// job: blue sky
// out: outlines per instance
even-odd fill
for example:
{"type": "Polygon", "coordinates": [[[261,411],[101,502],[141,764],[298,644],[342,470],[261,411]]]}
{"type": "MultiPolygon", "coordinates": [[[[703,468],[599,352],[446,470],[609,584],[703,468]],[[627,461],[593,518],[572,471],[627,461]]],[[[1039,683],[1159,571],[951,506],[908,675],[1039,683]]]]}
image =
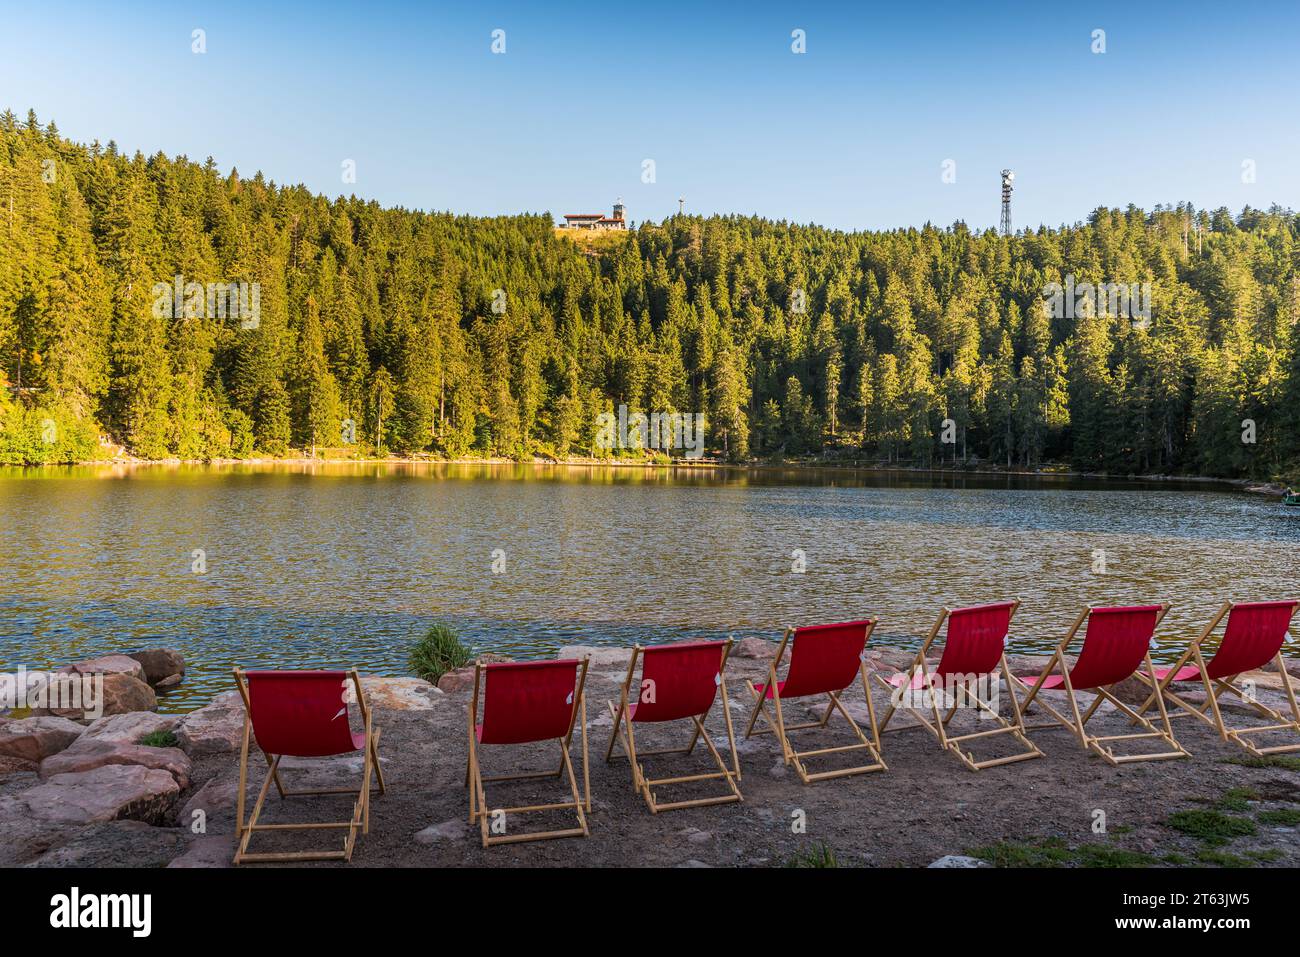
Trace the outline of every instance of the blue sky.
{"type": "Polygon", "coordinates": [[[1018,173],[1012,212],[1017,226],[1080,221],[1095,206],[1192,201],[1203,207],[1300,206],[1300,4],[1285,2],[1140,4],[750,3],[370,3],[17,3],[5,0],[0,11],[0,105],[56,120],[63,134],[79,141],[115,139],[123,150],[183,154],[332,195],[354,193],[387,205],[477,213],[600,211],[621,195],[633,220],[670,215],[682,195],[691,213],[738,212],[853,229],[964,221],[977,228],[998,223],[998,170],[1008,165],[1018,173]],[[191,52],[194,29],[206,30],[206,54],[191,52]],[[794,29],[806,31],[806,54],[791,52],[794,29]],[[356,161],[356,184],[342,182],[342,162],[356,161]],[[495,29],[505,30],[505,54],[490,51],[495,29]],[[1105,30],[1106,53],[1091,52],[1095,29],[1105,30]],[[943,162],[956,162],[956,183],[942,182],[943,162]],[[645,159],[655,161],[655,183],[641,182],[645,159]],[[1254,160],[1256,182],[1242,183],[1244,160],[1254,160]]]}

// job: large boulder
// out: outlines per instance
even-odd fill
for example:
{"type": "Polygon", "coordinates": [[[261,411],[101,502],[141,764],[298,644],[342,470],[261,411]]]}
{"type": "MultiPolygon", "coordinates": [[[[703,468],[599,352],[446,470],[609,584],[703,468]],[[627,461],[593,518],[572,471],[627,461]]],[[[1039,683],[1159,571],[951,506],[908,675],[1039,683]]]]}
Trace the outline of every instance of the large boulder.
{"type": "Polygon", "coordinates": [[[25,804],[15,797],[0,796],[0,867],[9,868],[25,865],[63,843],[80,829],[74,825],[53,823],[35,818],[25,804]]]}
{"type": "Polygon", "coordinates": [[[56,868],[95,868],[126,867],[142,869],[166,866],[176,855],[184,851],[188,842],[186,833],[174,828],[153,826],[147,823],[131,820],[119,820],[80,826],[63,826],[61,843],[30,861],[26,866],[56,868]]]}
{"type": "Polygon", "coordinates": [[[189,787],[191,763],[185,753],[176,748],[157,748],[87,737],[82,738],[63,751],[42,761],[38,772],[41,779],[45,780],[60,774],[85,772],[108,765],[135,765],[168,771],[182,789],[189,787]]]}
{"type": "MultiPolygon", "coordinates": [[[[1300,657],[1283,658],[1287,673],[1294,678],[1300,678],[1300,657]]],[[[1259,670],[1266,672],[1278,673],[1278,669],[1275,661],[1270,661],[1259,670]]]]}
{"type": "Polygon", "coordinates": [[[182,807],[178,817],[181,827],[188,827],[194,819],[196,811],[202,811],[205,818],[210,819],[215,813],[228,810],[236,806],[238,791],[238,778],[234,776],[225,776],[219,775],[210,779],[193,793],[182,807]]]}
{"type": "Polygon", "coordinates": [[[236,845],[234,833],[224,835],[207,835],[193,838],[189,840],[186,851],[166,865],[169,868],[227,868],[232,866],[236,845]]]}
{"type": "Polygon", "coordinates": [[[180,652],[166,648],[158,648],[133,652],[128,655],[142,666],[144,679],[153,687],[168,686],[178,683],[185,673],[185,659],[180,652]]]}
{"type": "Polygon", "coordinates": [[[154,711],[157,707],[157,698],[152,688],[142,680],[126,674],[111,674],[104,678],[104,700],[103,715],[113,715],[141,711],[154,711]]]}
{"type": "Polygon", "coordinates": [[[475,669],[474,665],[449,671],[442,675],[437,684],[437,690],[443,693],[453,693],[471,689],[474,681],[475,669]]]}
{"type": "Polygon", "coordinates": [[[173,808],[181,789],[170,772],[134,764],[110,764],[79,773],[56,774],[46,781],[15,796],[33,818],[47,822],[77,824],[126,819],[163,824],[173,808]]]}
{"type": "MultiPolygon", "coordinates": [[[[92,682],[80,697],[83,709],[60,707],[33,709],[33,714],[50,715],[83,720],[137,711],[152,711],[157,709],[157,698],[152,688],[141,679],[123,672],[104,674],[102,678],[96,677],[76,678],[72,680],[92,682]],[[84,708],[88,704],[102,705],[98,710],[84,708]],[[98,698],[102,690],[102,698],[98,698]]],[[[76,701],[64,695],[62,701],[76,701]]]]}
{"type": "Polygon", "coordinates": [[[732,657],[764,660],[772,658],[777,651],[778,643],[755,637],[747,637],[741,639],[733,645],[731,653],[732,657]]]}
{"type": "Polygon", "coordinates": [[[900,671],[909,669],[915,659],[916,651],[889,646],[875,646],[869,643],[866,649],[866,660],[869,670],[876,671],[900,671]]]}
{"type": "Polygon", "coordinates": [[[589,646],[565,646],[556,653],[556,659],[567,659],[571,658],[580,659],[586,657],[590,659],[589,667],[595,669],[607,666],[616,665],[626,668],[632,652],[632,648],[589,646]]]}
{"type": "Polygon", "coordinates": [[[71,672],[77,674],[125,674],[140,680],[144,680],[144,670],[141,664],[132,658],[125,655],[109,655],[74,663],[71,667],[71,672]]]}
{"type": "MultiPolygon", "coordinates": [[[[437,698],[444,693],[427,681],[413,677],[362,676],[361,681],[363,690],[371,707],[377,709],[404,711],[423,711],[432,709],[437,698]]],[[[346,684],[346,697],[349,704],[355,705],[355,689],[350,679],[346,684]]]]}
{"type": "Polygon", "coordinates": [[[138,744],[144,736],[158,732],[173,731],[180,719],[178,715],[164,715],[149,711],[134,711],[127,713],[103,717],[93,722],[85,731],[85,737],[90,738],[132,744],[138,744]]]}
{"type": "Polygon", "coordinates": [[[226,753],[239,750],[241,746],[245,711],[239,692],[234,690],[217,694],[209,704],[182,717],[176,726],[175,731],[181,748],[190,755],[226,753]]]}
{"type": "Polygon", "coordinates": [[[0,755],[32,762],[39,762],[63,750],[72,744],[87,730],[84,726],[66,718],[54,716],[44,716],[0,722],[0,755]]]}

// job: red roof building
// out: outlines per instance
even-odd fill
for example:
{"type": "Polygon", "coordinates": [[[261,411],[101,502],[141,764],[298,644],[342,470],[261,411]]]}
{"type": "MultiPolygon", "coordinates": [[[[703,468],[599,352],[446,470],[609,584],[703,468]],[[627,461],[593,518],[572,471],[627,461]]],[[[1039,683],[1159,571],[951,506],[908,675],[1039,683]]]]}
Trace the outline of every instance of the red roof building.
{"type": "Polygon", "coordinates": [[[600,230],[616,229],[621,230],[627,228],[625,217],[625,208],[621,202],[614,204],[611,216],[606,216],[602,213],[578,214],[565,214],[565,228],[600,230]]]}

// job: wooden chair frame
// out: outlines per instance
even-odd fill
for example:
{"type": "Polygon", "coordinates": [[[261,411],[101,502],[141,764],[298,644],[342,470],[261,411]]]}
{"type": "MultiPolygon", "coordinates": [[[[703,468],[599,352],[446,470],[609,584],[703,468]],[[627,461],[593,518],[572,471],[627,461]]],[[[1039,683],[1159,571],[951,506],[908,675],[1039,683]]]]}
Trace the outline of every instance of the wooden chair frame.
{"type": "MultiPolygon", "coordinates": [[[[965,685],[959,686],[945,715],[941,715],[938,696],[947,692],[936,683],[936,677],[927,664],[926,657],[952,610],[944,607],[924,643],[905,672],[908,684],[897,689],[878,673],[874,676],[890,693],[890,706],[880,723],[881,734],[887,733],[889,723],[899,706],[911,714],[923,728],[930,732],[944,749],[954,754],[968,769],[975,771],[1044,756],[1042,751],[1027,737],[1019,703],[1012,689],[1014,682],[1004,653],[1000,657],[1000,670],[1011,698],[1014,721],[1010,723],[999,714],[998,709],[982,699],[965,685]],[[980,761],[970,751],[963,751],[961,745],[965,742],[1009,733],[1027,749],[1012,755],[980,761]],[[961,703],[973,703],[977,711],[994,719],[1000,727],[983,731],[951,736],[946,728],[961,703]],[[920,709],[909,705],[895,706],[894,693],[905,692],[925,691],[929,694],[933,724],[920,709]],[[925,677],[925,686],[921,689],[910,688],[918,669],[925,677]]],[[[1011,610],[1012,619],[1021,604],[1016,599],[1011,610]]],[[[915,726],[895,727],[894,732],[912,730],[915,726]]],[[[989,672],[995,681],[998,672],[989,672]]]]}
{"type": "Polygon", "coordinates": [[[737,784],[741,777],[741,773],[726,689],[725,668],[733,641],[729,637],[724,644],[719,672],[722,707],[733,766],[729,769],[707,732],[703,722],[708,712],[690,718],[693,724],[692,737],[685,748],[637,751],[632,719],[624,720],[629,708],[629,694],[638,659],[645,650],[639,644],[634,646],[617,708],[611,700],[607,705],[614,722],[605,758],[607,763],[615,759],[614,748],[621,735],[625,753],[631,768],[634,788],[641,793],[651,813],[677,809],[741,802],[743,798],[737,784]],[[680,754],[690,755],[702,739],[719,771],[656,779],[649,778],[641,761],[644,757],[680,754]],[[713,797],[660,803],[653,790],[657,785],[671,785],[718,779],[725,779],[730,793],[713,797]]]}
{"type": "MultiPolygon", "coordinates": [[[[1019,705],[1021,713],[1027,712],[1047,677],[1059,666],[1074,719],[1060,713],[1043,698],[1037,702],[1063,727],[1070,731],[1083,747],[1094,752],[1113,766],[1129,763],[1190,757],[1190,753],[1174,737],[1169,717],[1162,700],[1158,701],[1163,731],[1102,686],[1091,689],[1096,698],[1086,711],[1081,711],[1070,677],[1070,669],[1065,660],[1065,653],[1078,631],[1094,610],[1090,605],[1078,617],[1056,648],[1047,664],[1019,705]],[[1104,701],[1108,701],[1147,730],[1140,733],[1102,736],[1090,735],[1085,727],[1104,701]],[[1116,755],[1110,742],[1130,741],[1157,738],[1174,750],[1162,752],[1116,755]]],[[[1148,674],[1154,674],[1154,667],[1149,646],[1143,657],[1148,674]]],[[[1056,728],[1057,724],[1025,725],[1025,732],[1056,728]]],[[[1169,604],[1163,603],[1155,620],[1157,627],[1169,609],[1169,604]]],[[[1023,683],[1018,679],[1012,686],[1012,695],[1016,694],[1015,686],[1023,683]]]]}
{"type": "Polygon", "coordinates": [[[251,708],[245,672],[235,667],[234,674],[245,708],[239,771],[236,838],[238,842],[233,864],[264,862],[297,862],[317,860],[335,860],[350,861],[358,832],[368,834],[372,768],[382,796],[387,791],[378,755],[380,729],[373,726],[372,715],[361,686],[360,676],[355,668],[349,670],[364,724],[365,744],[363,748],[363,781],[359,789],[344,788],[289,790],[280,778],[280,755],[272,755],[263,750],[268,770],[247,823],[244,816],[249,751],[252,735],[251,708]],[[288,797],[339,794],[357,794],[350,820],[342,822],[291,824],[257,824],[272,782],[282,800],[288,797]],[[248,853],[248,848],[255,832],[264,831],[348,829],[342,850],[331,851],[271,852],[248,853]]]}
{"type": "MultiPolygon", "coordinates": [[[[870,739],[849,714],[839,699],[840,692],[826,692],[830,702],[821,720],[790,726],[785,725],[777,671],[791,638],[797,629],[788,627],[769,668],[768,685],[760,695],[751,679],[746,679],[746,684],[755,701],[745,732],[746,739],[754,734],[775,734],[780,744],[785,764],[793,766],[804,785],[824,780],[889,769],[881,756],[880,732],[877,723],[868,680],[865,661],[860,660],[858,670],[865,696],[871,728],[870,739]],[[836,709],[844,716],[859,739],[858,744],[801,751],[795,750],[788,739],[791,732],[826,727],[836,709]],[[866,749],[873,760],[869,764],[822,772],[808,773],[803,759],[829,754],[866,749]],[[770,687],[776,719],[766,709],[766,693],[770,687]],[[760,714],[769,727],[755,731],[754,726],[760,714]]],[[[877,621],[874,617],[867,622],[866,641],[869,641],[877,621]]]]}
{"type": "Polygon", "coordinates": [[[475,730],[483,665],[476,663],[474,686],[468,714],[469,749],[465,784],[470,789],[469,823],[479,822],[483,847],[561,838],[590,836],[586,816],[591,810],[585,689],[589,659],[582,658],[568,730],[563,738],[552,739],[560,746],[560,763],[557,770],[485,777],[482,773],[475,730]],[[567,774],[572,800],[547,804],[488,809],[484,784],[557,777],[567,774]],[[494,836],[490,834],[489,818],[499,812],[506,815],[536,813],[555,810],[574,810],[578,827],[535,832],[494,836]],[[579,714],[581,718],[582,767],[585,798],[579,792],[570,755],[570,744],[579,714]]]}
{"type": "Polygon", "coordinates": [[[1175,718],[1192,715],[1218,732],[1222,740],[1234,742],[1256,757],[1300,751],[1300,742],[1261,748],[1246,736],[1287,730],[1300,735],[1300,707],[1280,648],[1274,660],[1292,712],[1292,720],[1288,721],[1284,715],[1254,700],[1236,682],[1240,675],[1233,675],[1225,679],[1211,679],[1201,647],[1234,606],[1235,602],[1225,601],[1212,620],[1193,641],[1156,687],[1150,681],[1142,680],[1154,689],[1146,701],[1138,710],[1143,715],[1160,696],[1182,709],[1169,716],[1175,718]],[[1231,728],[1225,722],[1219,706],[1219,698],[1228,693],[1236,695],[1241,701],[1277,724],[1231,728]],[[1191,660],[1195,660],[1207,700],[1199,707],[1185,700],[1171,689],[1175,676],[1191,660]],[[1213,721],[1206,713],[1207,709],[1213,714],[1213,721]]]}

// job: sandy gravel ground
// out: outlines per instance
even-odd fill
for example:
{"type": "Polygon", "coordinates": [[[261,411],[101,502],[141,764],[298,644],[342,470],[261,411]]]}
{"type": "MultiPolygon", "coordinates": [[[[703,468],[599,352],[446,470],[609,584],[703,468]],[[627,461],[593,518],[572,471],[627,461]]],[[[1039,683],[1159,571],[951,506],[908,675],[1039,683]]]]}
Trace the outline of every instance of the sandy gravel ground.
{"type": "MultiPolygon", "coordinates": [[[[884,755],[890,770],[805,786],[783,762],[772,735],[740,740],[744,803],[651,814],[632,785],[626,760],[606,764],[604,756],[612,722],[604,707],[624,676],[620,652],[604,650],[593,657],[589,685],[592,808],[589,838],[481,848],[478,830],[467,822],[465,690],[436,695],[428,711],[377,711],[388,793],[373,802],[370,834],[360,838],[351,866],[783,866],[829,849],[839,866],[925,866],[941,857],[1007,842],[1017,848],[1040,846],[1055,862],[1074,867],[1089,863],[1300,865],[1300,839],[1285,814],[1300,807],[1300,772],[1284,767],[1239,765],[1246,753],[1187,720],[1176,724],[1193,758],[1113,767],[1082,749],[1064,729],[1034,735],[1046,757],[971,773],[921,729],[886,733],[884,755]],[[1253,822],[1254,833],[1218,843],[1187,835],[1167,823],[1177,811],[1208,811],[1253,822]]],[[[189,840],[187,862],[221,864],[232,848],[233,812],[217,807],[209,813],[207,836],[189,840]]],[[[345,818],[348,799],[269,800],[265,822],[345,818]]],[[[565,799],[568,785],[554,778],[489,788],[489,805],[527,805],[565,799]]],[[[556,766],[554,745],[487,749],[483,764],[489,773],[556,766]]],[[[736,657],[729,666],[729,690],[739,737],[749,707],[742,677],[762,675],[766,661],[736,657]]],[[[298,781],[329,785],[349,766],[349,758],[302,762],[286,773],[298,781]]],[[[234,774],[233,755],[202,758],[194,767],[195,788],[234,774]]],[[[686,741],[685,726],[671,725],[638,730],[639,747],[676,746],[686,741]]],[[[705,752],[685,760],[660,758],[648,767],[654,776],[711,770],[705,752]]],[[[568,827],[572,819],[558,813],[508,820],[507,828],[568,827]]],[[[855,740],[838,715],[814,748],[855,740]]],[[[298,849],[308,838],[303,833],[268,837],[260,849],[298,849]]],[[[704,795],[719,782],[681,786],[663,799],[704,795]]],[[[1113,734],[1129,730],[1121,715],[1107,714],[1093,720],[1113,734]]],[[[719,702],[707,721],[719,746],[726,744],[719,702]]],[[[859,685],[846,698],[856,716],[865,714],[859,685]]],[[[971,715],[958,714],[955,724],[982,731],[971,715]]],[[[817,768],[843,766],[844,757],[823,757],[817,768]]],[[[1006,745],[993,744],[980,755],[1006,753],[1006,745]]],[[[794,721],[812,710],[790,707],[794,721]]],[[[877,687],[875,699],[881,708],[886,697],[877,687]]]]}

